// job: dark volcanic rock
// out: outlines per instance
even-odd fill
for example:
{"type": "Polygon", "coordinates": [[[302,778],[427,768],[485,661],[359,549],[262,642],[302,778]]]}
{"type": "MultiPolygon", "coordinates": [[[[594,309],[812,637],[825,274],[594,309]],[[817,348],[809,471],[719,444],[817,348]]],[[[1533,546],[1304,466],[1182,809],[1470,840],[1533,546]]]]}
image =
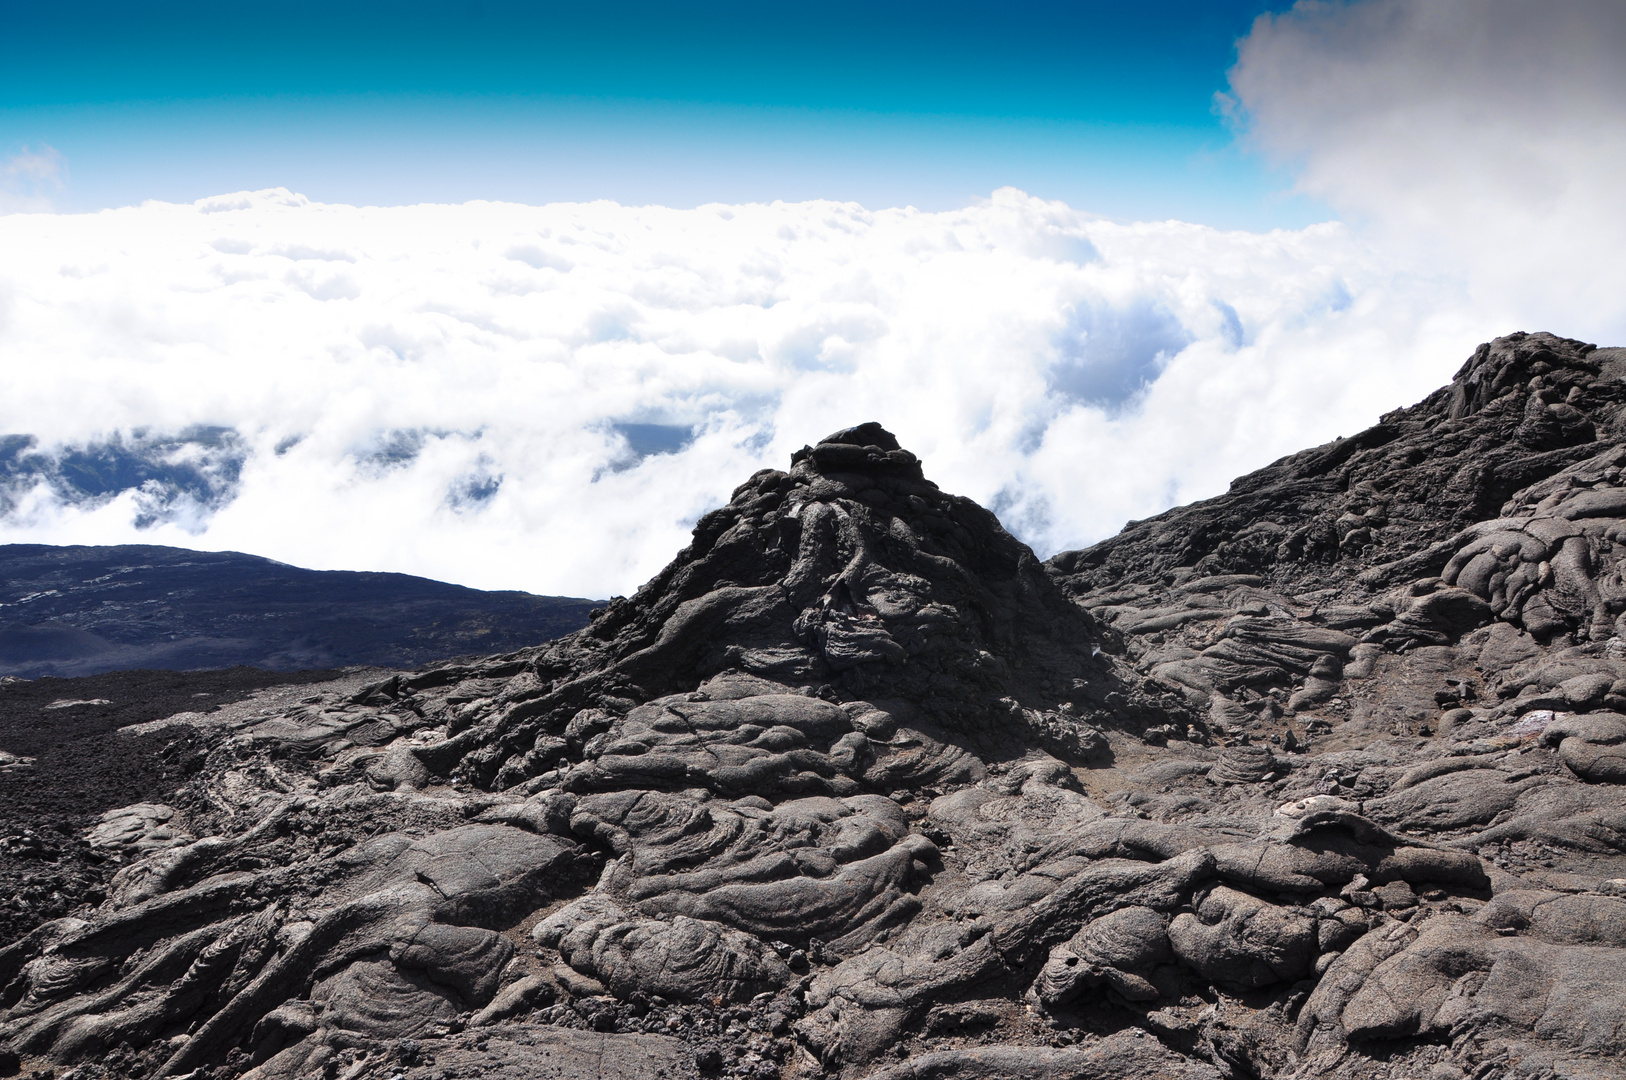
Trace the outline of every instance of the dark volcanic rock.
{"type": "Polygon", "coordinates": [[[267,687],[280,687],[285,694],[312,683],[329,683],[341,673],[330,671],[280,673],[244,668],[205,672],[127,671],[74,679],[0,680],[0,924],[0,940],[10,943],[45,920],[65,916],[85,895],[105,895],[106,882],[119,867],[94,852],[84,837],[105,811],[165,798],[203,766],[211,742],[207,733],[187,724],[164,729],[162,720],[180,713],[206,714],[238,702],[267,687]]]}
{"type": "MultiPolygon", "coordinates": [[[[1626,353],[1543,334],[1516,334],[1479,347],[1448,385],[1411,408],[1398,409],[1362,433],[1295,454],[1233,482],[1229,494],[1130,525],[1118,536],[1089,549],[1057,555],[1049,564],[1076,596],[1104,587],[1163,584],[1163,578],[1263,573],[1277,579],[1302,567],[1330,567],[1316,576],[1329,582],[1366,572],[1372,582],[1391,582],[1440,573],[1461,547],[1449,544],[1462,529],[1534,509],[1551,492],[1533,486],[1618,445],[1621,404],[1626,403],[1626,353]]],[[[1616,466],[1609,460],[1581,473],[1591,477],[1616,466]]]]}
{"type": "Polygon", "coordinates": [[[486,592],[401,574],[306,570],[250,555],[137,545],[107,547],[0,544],[0,676],[74,676],[129,669],[179,670],[247,666],[289,671],[356,665],[411,667],[455,656],[506,651],[572,632],[585,625],[595,601],[512,592],[486,592]]]}
{"type": "Polygon", "coordinates": [[[119,868],[73,895],[86,903],[0,950],[0,1036],[27,1065],[83,1077],[532,1076],[1153,1077],[1440,1078],[1614,1076],[1626,1051],[1626,499],[1621,354],[1542,335],[1515,335],[1480,349],[1451,386],[1362,435],[1282,461],[1210,499],[1043,566],[981,507],[941,492],[876,424],[841,432],[747,481],[662,574],[567,638],[498,656],[281,691],[179,719],[204,760],[169,794],[105,812],[79,841],[119,868]]]}

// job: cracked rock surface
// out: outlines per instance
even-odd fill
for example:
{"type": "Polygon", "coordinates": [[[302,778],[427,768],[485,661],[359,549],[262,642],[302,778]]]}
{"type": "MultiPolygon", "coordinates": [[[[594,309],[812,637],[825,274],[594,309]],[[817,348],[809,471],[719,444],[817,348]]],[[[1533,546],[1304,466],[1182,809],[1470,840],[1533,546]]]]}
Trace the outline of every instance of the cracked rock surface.
{"type": "Polygon", "coordinates": [[[1359,435],[1295,455],[1237,481],[1226,495],[1129,526],[1118,538],[1042,563],[980,506],[937,490],[914,457],[875,423],[840,432],[745,482],[664,571],[571,636],[502,656],[327,683],[179,722],[207,756],[175,791],[102,813],[82,842],[113,870],[99,893],[0,948],[0,1065],[67,1077],[353,1078],[562,1077],[1122,1078],[1479,1079],[1626,1076],[1626,351],[1520,333],[1480,347],[1449,386],[1359,435]]]}

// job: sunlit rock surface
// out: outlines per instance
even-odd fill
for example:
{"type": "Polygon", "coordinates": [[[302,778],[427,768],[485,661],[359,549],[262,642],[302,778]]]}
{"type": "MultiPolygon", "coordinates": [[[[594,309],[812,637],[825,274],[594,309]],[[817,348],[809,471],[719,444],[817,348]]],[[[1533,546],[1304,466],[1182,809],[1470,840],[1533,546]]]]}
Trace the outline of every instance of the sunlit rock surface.
{"type": "Polygon", "coordinates": [[[914,457],[874,423],[841,432],[745,482],[662,574],[566,639],[482,660],[302,688],[301,698],[187,718],[207,757],[170,795],[110,810],[87,825],[85,849],[117,866],[101,896],[0,950],[1,1037],[23,1067],[79,1076],[430,1077],[1315,1078],[1603,1077],[1626,1071],[1626,484],[1626,354],[1545,335],[1513,335],[1480,348],[1450,386],[1360,435],[1296,455],[1238,481],[1228,495],[1136,524],[1106,543],[1041,563],[983,508],[937,490],[914,457]]]}

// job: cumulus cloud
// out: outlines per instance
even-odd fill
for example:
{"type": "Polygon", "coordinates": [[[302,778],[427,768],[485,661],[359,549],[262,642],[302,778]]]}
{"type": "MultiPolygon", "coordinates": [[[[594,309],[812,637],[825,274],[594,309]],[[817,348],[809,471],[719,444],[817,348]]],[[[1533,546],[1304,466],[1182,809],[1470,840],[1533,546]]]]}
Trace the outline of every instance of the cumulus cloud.
{"type": "Polygon", "coordinates": [[[0,213],[45,211],[50,209],[52,195],[62,190],[66,181],[66,168],[61,154],[51,145],[42,145],[36,149],[25,145],[0,163],[0,213]]]}
{"type": "MultiPolygon", "coordinates": [[[[1295,450],[1356,430],[1441,383],[1480,340],[1521,328],[1626,343],[1626,221],[1618,179],[1626,162],[1626,9],[1611,0],[1530,5],[1517,0],[1307,0],[1261,20],[1242,43],[1225,104],[1251,144],[1297,168],[1300,187],[1336,206],[1348,222],[1254,235],[1177,222],[1117,223],[1007,189],[963,210],[935,213],[824,202],[668,209],[610,204],[357,207],[318,204],[283,189],[69,216],[34,212],[0,217],[0,541],[153,542],[251,551],[310,567],[402,570],[480,586],[599,596],[632,590],[685,542],[689,525],[747,475],[830,431],[872,418],[893,428],[943,486],[983,501],[1043,554],[1095,541],[1140,516],[1221,491],[1232,477],[1295,450]]],[[[64,177],[60,156],[44,147],[0,162],[0,209],[40,210],[64,177]]]]}
{"type": "Polygon", "coordinates": [[[1444,380],[1475,343],[1495,330],[1446,285],[1409,276],[1338,223],[1266,234],[1229,233],[1179,222],[1120,224],[1007,189],[965,210],[935,213],[821,202],[670,210],[609,204],[358,207],[316,204],[282,190],[75,215],[14,215],[0,220],[0,351],[8,365],[0,434],[9,434],[0,540],[165,543],[246,550],[306,566],[401,570],[480,586],[599,596],[632,590],[681,547],[694,520],[758,467],[787,465],[791,450],[843,426],[874,418],[893,428],[943,486],[987,502],[1043,553],[1086,543],[1175,502],[1217,493],[1234,475],[1303,446],[1356,430],[1444,380]],[[102,479],[75,480],[74,462],[115,461],[102,479]]]}
{"type": "Polygon", "coordinates": [[[1508,325],[1565,325],[1574,335],[1626,338],[1626,261],[1626,187],[1626,6],[1615,0],[1371,0],[1348,4],[1302,0],[1285,14],[1261,16],[1241,45],[1227,103],[1254,144],[1298,170],[1300,189],[1328,201],[1388,252],[1462,280],[1480,304],[1503,315],[1508,325]]]}
{"type": "Polygon", "coordinates": [[[137,428],[127,434],[117,431],[79,443],[58,444],[42,451],[33,435],[0,436],[0,514],[26,518],[31,514],[24,507],[41,502],[74,507],[94,506],[123,497],[133,512],[130,523],[137,530],[168,522],[193,533],[204,529],[209,515],[234,499],[246,449],[235,431],[228,428],[193,426],[172,434],[137,428]]]}

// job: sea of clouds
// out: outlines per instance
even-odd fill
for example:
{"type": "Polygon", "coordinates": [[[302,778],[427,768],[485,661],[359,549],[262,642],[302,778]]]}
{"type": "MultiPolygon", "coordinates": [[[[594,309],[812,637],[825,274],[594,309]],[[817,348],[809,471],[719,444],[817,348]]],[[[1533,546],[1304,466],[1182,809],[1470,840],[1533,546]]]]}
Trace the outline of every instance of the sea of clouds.
{"type": "MultiPolygon", "coordinates": [[[[1252,144],[1297,166],[1305,189],[1336,205],[1349,221],[1256,235],[1179,222],[1117,223],[1007,188],[966,209],[934,213],[823,202],[668,209],[610,204],[359,207],[318,204],[282,189],[76,215],[16,212],[0,219],[0,542],[151,543],[249,551],[308,567],[397,570],[483,587],[595,596],[628,592],[673,556],[697,517],[758,468],[787,466],[791,451],[843,426],[878,419],[924,459],[929,477],[988,506],[1043,555],[1103,538],[1131,519],[1223,491],[1231,478],[1297,449],[1356,431],[1443,383],[1480,340],[1521,328],[1626,343],[1619,178],[1624,93],[1608,57],[1560,18],[1544,36],[1520,4],[1305,4],[1254,27],[1222,104],[1252,144]],[[1537,101],[1482,114],[1505,57],[1546,81],[1537,101]],[[1435,12],[1454,5],[1496,31],[1455,50],[1435,12]],[[1588,105],[1584,120],[1556,122],[1570,85],[1588,105]],[[1527,135],[1542,150],[1539,170],[1516,151],[1527,135]]],[[[1594,35],[1619,29],[1611,7],[1576,4],[1594,35]]]]}

